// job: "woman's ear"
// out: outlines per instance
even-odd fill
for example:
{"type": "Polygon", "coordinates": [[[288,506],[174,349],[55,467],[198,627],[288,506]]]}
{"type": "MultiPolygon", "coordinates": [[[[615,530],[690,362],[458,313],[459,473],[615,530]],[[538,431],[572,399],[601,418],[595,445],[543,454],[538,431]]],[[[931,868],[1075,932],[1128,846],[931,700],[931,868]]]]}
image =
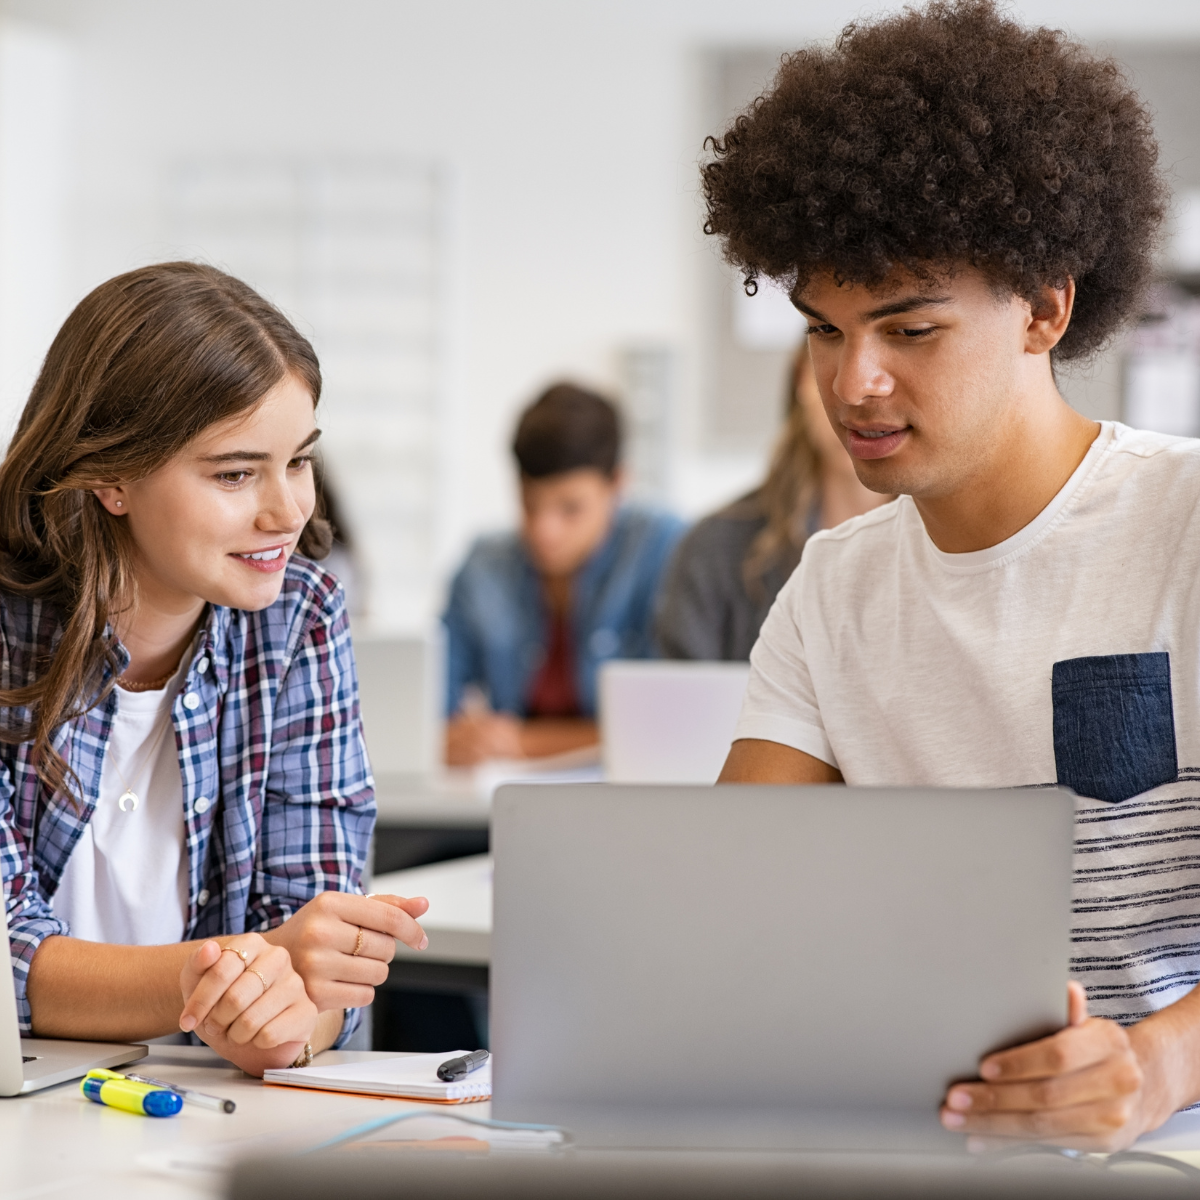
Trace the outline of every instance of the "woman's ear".
{"type": "Polygon", "coordinates": [[[123,487],[116,486],[94,489],[94,494],[108,512],[115,516],[124,516],[128,511],[127,497],[123,487]]]}
{"type": "Polygon", "coordinates": [[[1071,318],[1075,296],[1075,285],[1073,279],[1068,278],[1064,286],[1057,288],[1045,287],[1031,308],[1030,318],[1026,333],[1026,352],[1038,355],[1049,352],[1059,342],[1066,331],[1071,318]]]}

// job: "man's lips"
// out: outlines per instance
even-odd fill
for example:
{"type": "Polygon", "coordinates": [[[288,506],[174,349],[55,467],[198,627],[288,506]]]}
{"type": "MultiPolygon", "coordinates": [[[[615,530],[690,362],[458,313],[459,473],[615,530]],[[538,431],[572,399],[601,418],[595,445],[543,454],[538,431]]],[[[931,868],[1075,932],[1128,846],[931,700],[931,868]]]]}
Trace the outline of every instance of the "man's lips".
{"type": "Polygon", "coordinates": [[[859,430],[847,427],[848,449],[856,459],[877,459],[886,457],[895,452],[906,439],[911,431],[911,427],[893,427],[884,426],[859,430]]]}
{"type": "Polygon", "coordinates": [[[252,570],[265,573],[273,573],[284,569],[287,565],[288,557],[286,545],[277,545],[254,551],[234,552],[231,556],[252,570]]]}

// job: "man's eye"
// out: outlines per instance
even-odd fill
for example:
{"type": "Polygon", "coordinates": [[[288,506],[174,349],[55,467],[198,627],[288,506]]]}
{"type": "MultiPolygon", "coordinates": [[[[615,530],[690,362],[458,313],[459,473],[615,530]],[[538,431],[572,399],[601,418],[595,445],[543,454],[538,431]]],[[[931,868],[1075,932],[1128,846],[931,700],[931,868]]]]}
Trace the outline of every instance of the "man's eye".
{"type": "Polygon", "coordinates": [[[912,339],[919,339],[934,333],[934,327],[925,327],[923,328],[906,328],[899,331],[905,338],[912,339]]]}
{"type": "Polygon", "coordinates": [[[806,327],[807,334],[822,337],[832,336],[838,332],[837,328],[829,324],[815,325],[810,325],[806,327]]]}

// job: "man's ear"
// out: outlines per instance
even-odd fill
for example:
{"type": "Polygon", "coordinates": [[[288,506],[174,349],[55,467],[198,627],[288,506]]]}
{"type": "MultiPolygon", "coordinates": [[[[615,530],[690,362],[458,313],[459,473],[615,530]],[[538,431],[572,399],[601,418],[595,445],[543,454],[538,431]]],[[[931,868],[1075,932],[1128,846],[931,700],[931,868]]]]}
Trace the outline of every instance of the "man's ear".
{"type": "Polygon", "coordinates": [[[119,485],[94,489],[93,493],[108,512],[115,516],[123,516],[127,514],[129,509],[127,495],[124,488],[119,485]]]}
{"type": "Polygon", "coordinates": [[[1059,288],[1045,287],[1032,305],[1025,338],[1026,352],[1035,355],[1047,354],[1061,339],[1069,326],[1075,297],[1075,282],[1069,276],[1065,285],[1059,288]]]}

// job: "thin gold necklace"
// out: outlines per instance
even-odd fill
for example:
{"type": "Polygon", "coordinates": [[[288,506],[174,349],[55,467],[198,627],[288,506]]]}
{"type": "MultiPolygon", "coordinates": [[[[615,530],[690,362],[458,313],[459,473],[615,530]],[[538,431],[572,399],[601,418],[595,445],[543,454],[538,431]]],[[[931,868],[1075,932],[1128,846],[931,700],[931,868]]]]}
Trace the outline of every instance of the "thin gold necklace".
{"type": "Polygon", "coordinates": [[[122,678],[117,679],[117,686],[126,691],[136,693],[157,690],[163,688],[174,675],[177,668],[173,668],[167,674],[156,680],[145,682],[126,681],[122,678]]]}

